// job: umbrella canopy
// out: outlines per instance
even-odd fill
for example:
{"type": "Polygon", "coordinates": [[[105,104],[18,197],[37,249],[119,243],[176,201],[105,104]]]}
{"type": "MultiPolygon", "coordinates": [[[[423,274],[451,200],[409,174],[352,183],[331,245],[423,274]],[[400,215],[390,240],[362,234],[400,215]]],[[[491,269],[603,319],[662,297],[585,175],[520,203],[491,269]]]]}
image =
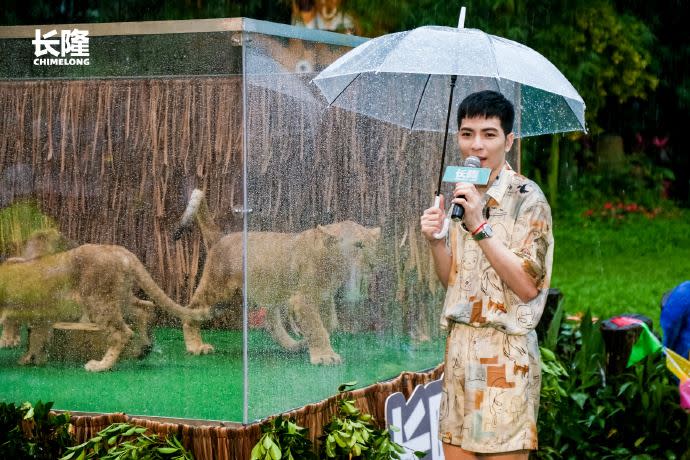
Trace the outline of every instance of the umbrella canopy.
{"type": "MultiPolygon", "coordinates": [[[[364,43],[341,57],[321,72],[314,80],[330,104],[414,130],[444,132],[450,93],[449,76],[458,76],[451,104],[454,115],[459,102],[470,93],[487,89],[499,91],[515,104],[517,115],[515,136],[522,137],[551,133],[585,130],[584,110],[586,106],[578,93],[558,69],[539,53],[516,42],[488,34],[476,29],[455,28],[438,26],[426,26],[409,31],[385,35],[364,43]]],[[[449,129],[453,132],[457,130],[456,123],[450,123],[449,129]]]]}

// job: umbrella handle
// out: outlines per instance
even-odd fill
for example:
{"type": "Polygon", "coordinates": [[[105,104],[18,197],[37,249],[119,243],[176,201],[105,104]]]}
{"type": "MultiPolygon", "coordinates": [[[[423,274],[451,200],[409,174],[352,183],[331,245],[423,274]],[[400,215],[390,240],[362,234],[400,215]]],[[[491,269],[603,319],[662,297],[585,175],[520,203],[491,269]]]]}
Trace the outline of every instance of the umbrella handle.
{"type": "MultiPolygon", "coordinates": [[[[446,216],[444,220],[443,227],[438,233],[434,233],[433,236],[438,240],[442,239],[446,237],[448,232],[450,223],[450,219],[446,216]]],[[[440,195],[436,195],[434,201],[434,207],[439,208],[440,206],[440,195]]]]}

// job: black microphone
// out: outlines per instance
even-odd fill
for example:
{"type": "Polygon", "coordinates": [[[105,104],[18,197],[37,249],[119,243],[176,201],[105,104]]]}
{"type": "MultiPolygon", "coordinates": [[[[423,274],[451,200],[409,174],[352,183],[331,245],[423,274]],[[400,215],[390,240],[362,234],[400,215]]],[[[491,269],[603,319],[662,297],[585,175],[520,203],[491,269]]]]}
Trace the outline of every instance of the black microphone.
{"type": "MultiPolygon", "coordinates": [[[[451,219],[455,221],[462,220],[465,210],[461,205],[455,204],[454,205],[451,215],[451,219]]],[[[478,168],[482,166],[479,158],[475,156],[468,156],[465,160],[463,166],[466,167],[478,168]]],[[[465,198],[461,194],[458,198],[465,198]]]]}

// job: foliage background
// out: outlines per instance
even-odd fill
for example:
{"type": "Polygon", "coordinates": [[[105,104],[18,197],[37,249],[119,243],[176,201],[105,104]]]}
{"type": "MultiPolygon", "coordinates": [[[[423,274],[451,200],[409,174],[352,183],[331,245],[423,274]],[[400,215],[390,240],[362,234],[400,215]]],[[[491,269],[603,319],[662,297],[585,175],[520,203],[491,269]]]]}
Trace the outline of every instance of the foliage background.
{"type": "MultiPolygon", "coordinates": [[[[554,207],[562,206],[561,200],[568,201],[569,179],[574,175],[591,175],[607,169],[607,164],[598,160],[607,153],[597,147],[600,137],[613,134],[621,137],[626,155],[641,154],[652,167],[673,173],[666,187],[667,195],[687,207],[690,196],[690,143],[685,133],[685,126],[690,114],[690,37],[685,31],[683,19],[690,16],[690,3],[683,0],[670,0],[657,4],[652,2],[612,0],[467,0],[466,27],[474,27],[524,43],[545,55],[568,77],[587,104],[588,134],[537,138],[524,143],[525,172],[543,182],[554,207]]],[[[244,16],[289,24],[292,0],[34,0],[30,2],[5,0],[0,15],[0,25],[88,22],[140,21],[244,16]]],[[[456,26],[460,4],[435,0],[341,0],[342,7],[357,19],[362,34],[370,37],[430,24],[456,26]]],[[[618,172],[622,175],[628,173],[624,167],[618,172]]]]}
{"type": "MultiPolygon", "coordinates": [[[[690,40],[683,22],[690,14],[690,1],[673,0],[657,3],[634,0],[466,0],[467,14],[465,25],[522,42],[545,55],[566,75],[586,101],[589,133],[527,138],[522,144],[522,171],[542,184],[555,211],[556,254],[553,285],[564,291],[567,310],[572,313],[591,308],[597,317],[628,311],[647,314],[658,324],[659,300],[664,293],[690,276],[689,215],[684,209],[690,204],[690,142],[685,132],[690,113],[690,40]]],[[[291,0],[34,0],[30,2],[4,0],[0,15],[0,25],[161,20],[242,16],[286,23],[290,22],[291,0]]],[[[429,24],[456,26],[460,4],[435,0],[342,0],[342,7],[357,19],[362,34],[370,37],[429,24]]]]}

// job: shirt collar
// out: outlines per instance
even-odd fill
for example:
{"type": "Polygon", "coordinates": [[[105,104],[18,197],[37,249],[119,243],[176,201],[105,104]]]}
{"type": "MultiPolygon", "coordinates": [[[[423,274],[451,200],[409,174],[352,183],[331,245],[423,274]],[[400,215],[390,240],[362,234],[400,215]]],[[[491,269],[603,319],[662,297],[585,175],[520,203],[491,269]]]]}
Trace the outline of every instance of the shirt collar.
{"type": "Polygon", "coordinates": [[[503,171],[500,172],[498,176],[494,182],[489,188],[486,193],[490,197],[494,199],[498,204],[500,204],[505,195],[508,188],[511,182],[511,178],[515,175],[515,171],[514,171],[506,160],[503,171]]]}

